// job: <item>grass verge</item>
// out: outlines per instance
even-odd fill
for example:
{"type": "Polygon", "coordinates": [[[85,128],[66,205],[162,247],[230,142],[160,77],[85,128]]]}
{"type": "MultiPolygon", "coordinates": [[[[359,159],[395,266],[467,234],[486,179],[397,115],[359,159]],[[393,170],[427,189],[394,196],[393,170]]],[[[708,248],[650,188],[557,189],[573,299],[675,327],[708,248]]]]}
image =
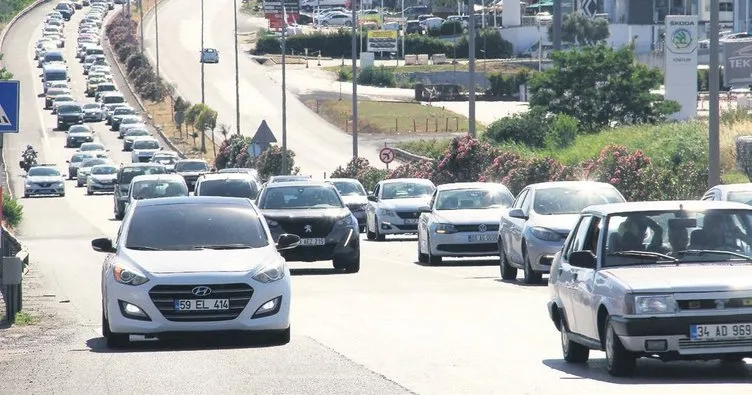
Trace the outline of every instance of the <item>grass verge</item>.
{"type": "MultiPolygon", "coordinates": [[[[468,128],[468,119],[462,115],[437,107],[426,106],[416,103],[369,101],[358,101],[358,116],[359,132],[364,133],[397,135],[402,134],[459,133],[466,133],[468,128]]],[[[348,133],[352,130],[352,113],[351,100],[307,100],[306,105],[329,122],[348,133]]],[[[476,123],[477,130],[483,130],[484,126],[476,123]]]]}
{"type": "Polygon", "coordinates": [[[213,144],[210,133],[207,133],[206,142],[206,153],[200,152],[200,135],[194,140],[191,136],[192,130],[184,126],[180,132],[172,119],[172,106],[169,96],[164,101],[158,102],[144,101],[144,105],[152,119],[153,125],[162,127],[162,132],[170,141],[174,145],[188,157],[204,159],[210,164],[214,163],[215,155],[219,148],[218,144],[213,144]]]}
{"type": "Polygon", "coordinates": [[[16,314],[14,323],[15,325],[24,326],[33,325],[38,323],[38,319],[30,314],[24,311],[20,311],[16,314]]]}

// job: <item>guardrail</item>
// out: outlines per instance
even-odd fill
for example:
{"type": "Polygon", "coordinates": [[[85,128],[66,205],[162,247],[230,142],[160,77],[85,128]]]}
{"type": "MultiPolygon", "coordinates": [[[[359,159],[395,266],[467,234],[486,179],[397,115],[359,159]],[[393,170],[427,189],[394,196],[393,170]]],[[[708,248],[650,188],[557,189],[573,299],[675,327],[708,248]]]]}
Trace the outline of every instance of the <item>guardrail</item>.
{"type": "Polygon", "coordinates": [[[434,159],[414,154],[410,152],[403,149],[398,148],[391,146],[392,150],[395,152],[395,156],[398,161],[406,163],[411,162],[418,162],[423,160],[428,161],[434,161],[434,159]]]}

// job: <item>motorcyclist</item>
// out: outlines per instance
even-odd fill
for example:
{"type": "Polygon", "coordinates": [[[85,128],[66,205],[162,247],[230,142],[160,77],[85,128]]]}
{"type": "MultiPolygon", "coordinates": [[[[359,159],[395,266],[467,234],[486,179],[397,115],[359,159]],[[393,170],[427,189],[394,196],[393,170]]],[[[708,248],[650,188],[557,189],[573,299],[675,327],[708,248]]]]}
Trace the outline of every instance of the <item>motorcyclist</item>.
{"type": "Polygon", "coordinates": [[[37,157],[37,152],[31,145],[27,145],[23,153],[21,154],[25,157],[29,156],[35,158],[37,157]]]}
{"type": "Polygon", "coordinates": [[[33,166],[37,164],[37,153],[31,145],[27,145],[25,149],[22,153],[22,158],[18,165],[26,171],[27,171],[33,166]]]}

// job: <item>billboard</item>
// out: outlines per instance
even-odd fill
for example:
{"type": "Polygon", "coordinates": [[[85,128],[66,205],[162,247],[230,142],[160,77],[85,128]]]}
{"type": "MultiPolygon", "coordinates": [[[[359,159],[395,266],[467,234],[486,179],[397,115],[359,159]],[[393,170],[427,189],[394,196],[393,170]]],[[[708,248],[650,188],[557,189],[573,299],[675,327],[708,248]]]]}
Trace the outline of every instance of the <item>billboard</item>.
{"type": "Polygon", "coordinates": [[[393,30],[372,30],[367,32],[367,52],[398,52],[398,32],[393,30]]]}
{"type": "Polygon", "coordinates": [[[732,87],[732,88],[741,86],[746,87],[752,84],[752,39],[738,39],[736,40],[722,41],[723,53],[723,64],[724,68],[723,79],[723,85],[732,87]]]}
{"type": "Polygon", "coordinates": [[[296,23],[299,18],[300,9],[299,0],[264,0],[262,8],[265,17],[269,22],[269,29],[281,29],[284,25],[283,21],[285,12],[287,15],[287,24],[296,23]]]}
{"type": "Polygon", "coordinates": [[[672,116],[675,120],[684,120],[692,118],[696,115],[697,107],[697,60],[698,38],[698,16],[670,15],[665,18],[666,27],[665,40],[665,75],[664,79],[665,91],[665,99],[678,102],[681,106],[681,110],[672,116]]]}

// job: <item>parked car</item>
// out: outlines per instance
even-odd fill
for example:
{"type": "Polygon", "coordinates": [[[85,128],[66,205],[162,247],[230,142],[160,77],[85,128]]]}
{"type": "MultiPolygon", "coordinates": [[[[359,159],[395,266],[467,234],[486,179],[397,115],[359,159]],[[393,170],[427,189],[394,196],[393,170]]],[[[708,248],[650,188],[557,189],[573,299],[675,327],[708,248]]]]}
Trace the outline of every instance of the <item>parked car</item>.
{"type": "Polygon", "coordinates": [[[510,210],[504,212],[501,218],[499,231],[500,269],[502,280],[515,280],[518,269],[523,269],[525,283],[532,284],[541,282],[542,274],[548,273],[554,256],[562,247],[565,240],[574,226],[581,210],[590,205],[599,204],[625,202],[624,196],[611,184],[592,182],[566,181],[531,184],[520,192],[510,210]]]}
{"type": "Polygon", "coordinates": [[[650,357],[665,361],[718,359],[737,362],[752,355],[752,208],[742,203],[710,201],[652,201],[591,206],[582,212],[562,251],[556,254],[549,280],[549,314],[560,334],[562,354],[568,363],[586,363],[590,350],[606,351],[605,368],[613,376],[633,375],[637,358],[650,357]]]}
{"type": "Polygon", "coordinates": [[[737,184],[732,184],[718,185],[711,188],[703,195],[702,200],[717,201],[729,201],[743,203],[750,205],[752,205],[752,183],[741,183],[737,184]]]}

